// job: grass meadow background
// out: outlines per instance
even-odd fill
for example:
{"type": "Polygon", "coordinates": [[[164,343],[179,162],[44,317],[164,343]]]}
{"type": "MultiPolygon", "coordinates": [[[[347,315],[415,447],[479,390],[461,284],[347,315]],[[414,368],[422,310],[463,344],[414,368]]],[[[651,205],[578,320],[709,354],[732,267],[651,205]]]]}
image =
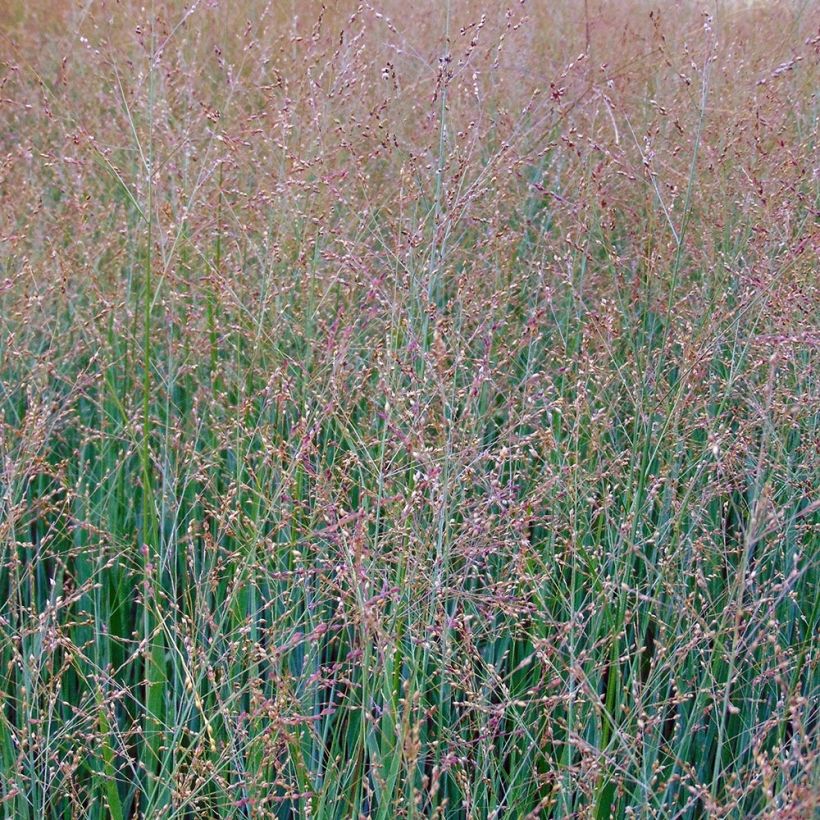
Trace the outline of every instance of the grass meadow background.
{"type": "Polygon", "coordinates": [[[818,120],[820,13],[813,2],[354,0],[4,0],[0,5],[0,816],[7,818],[175,818],[813,818],[820,802],[819,475],[818,120]]]}

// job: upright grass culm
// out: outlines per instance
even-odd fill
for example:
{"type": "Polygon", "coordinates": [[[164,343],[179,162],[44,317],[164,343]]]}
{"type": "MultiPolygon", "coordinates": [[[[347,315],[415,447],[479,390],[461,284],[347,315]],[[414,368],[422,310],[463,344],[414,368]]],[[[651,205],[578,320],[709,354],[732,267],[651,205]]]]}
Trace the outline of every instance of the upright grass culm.
{"type": "Polygon", "coordinates": [[[9,818],[413,818],[812,818],[820,804],[818,348],[817,12],[811,3],[560,2],[215,2],[10,2],[0,5],[0,817],[9,818]]]}

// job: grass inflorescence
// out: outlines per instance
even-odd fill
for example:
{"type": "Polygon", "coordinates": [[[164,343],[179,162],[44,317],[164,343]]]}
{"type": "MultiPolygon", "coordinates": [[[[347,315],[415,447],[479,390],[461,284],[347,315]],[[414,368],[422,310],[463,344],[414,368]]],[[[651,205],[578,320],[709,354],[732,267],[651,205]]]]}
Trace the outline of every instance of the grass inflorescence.
{"type": "Polygon", "coordinates": [[[663,818],[810,818],[820,799],[820,572],[817,90],[820,18],[810,2],[749,3],[551,2],[292,2],[7,0],[0,10],[0,808],[3,818],[663,818]]]}

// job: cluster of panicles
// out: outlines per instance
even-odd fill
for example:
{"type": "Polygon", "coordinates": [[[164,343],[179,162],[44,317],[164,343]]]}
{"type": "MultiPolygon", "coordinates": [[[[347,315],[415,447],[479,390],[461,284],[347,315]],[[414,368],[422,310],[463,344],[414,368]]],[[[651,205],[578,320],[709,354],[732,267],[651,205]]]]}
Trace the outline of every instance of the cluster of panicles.
{"type": "Polygon", "coordinates": [[[163,3],[7,0],[0,6],[0,811],[17,818],[195,818],[809,817],[818,803],[818,478],[817,99],[819,20],[810,3],[719,3],[709,16],[694,3],[582,2],[171,0],[163,3]]]}

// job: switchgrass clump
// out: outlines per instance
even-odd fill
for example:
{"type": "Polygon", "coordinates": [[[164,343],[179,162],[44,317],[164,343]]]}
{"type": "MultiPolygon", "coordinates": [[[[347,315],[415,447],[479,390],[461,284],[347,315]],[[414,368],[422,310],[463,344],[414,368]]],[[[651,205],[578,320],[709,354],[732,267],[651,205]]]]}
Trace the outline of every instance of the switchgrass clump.
{"type": "Polygon", "coordinates": [[[0,805],[3,818],[599,818],[812,817],[820,800],[820,635],[817,98],[820,18],[811,3],[566,2],[176,2],[9,0],[0,8],[0,805]]]}

